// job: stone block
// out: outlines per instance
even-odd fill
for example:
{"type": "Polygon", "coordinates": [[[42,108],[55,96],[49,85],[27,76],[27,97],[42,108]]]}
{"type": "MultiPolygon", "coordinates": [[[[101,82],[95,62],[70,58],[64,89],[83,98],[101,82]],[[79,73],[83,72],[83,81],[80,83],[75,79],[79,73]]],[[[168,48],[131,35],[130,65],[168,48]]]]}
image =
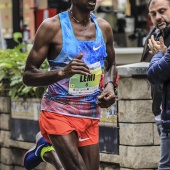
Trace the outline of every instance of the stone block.
{"type": "Polygon", "coordinates": [[[10,146],[13,147],[24,149],[28,150],[34,146],[35,144],[36,143],[22,142],[14,140],[10,140],[10,146]]]}
{"type": "Polygon", "coordinates": [[[24,167],[14,166],[14,170],[25,170],[25,168],[24,167]]]}
{"type": "Polygon", "coordinates": [[[119,123],[120,128],[119,132],[120,140],[120,144],[122,145],[139,146],[149,145],[153,145],[154,141],[153,124],[151,123],[135,124],[119,123]]]}
{"type": "Polygon", "coordinates": [[[160,155],[160,147],[158,146],[145,146],[141,147],[125,146],[120,145],[120,167],[135,169],[150,169],[155,168],[155,170],[158,166],[159,159],[160,155]]]}
{"type": "Polygon", "coordinates": [[[138,78],[126,77],[122,77],[119,79],[118,92],[118,98],[121,99],[151,99],[151,86],[149,82],[146,78],[138,78]]]}
{"type": "Polygon", "coordinates": [[[0,114],[0,129],[5,130],[10,130],[10,114],[0,114]]]}
{"type": "Polygon", "coordinates": [[[100,164],[100,169],[98,170],[119,170],[119,165],[117,164],[111,163],[107,163],[103,162],[101,163],[100,164]]]}
{"type": "Polygon", "coordinates": [[[4,164],[1,163],[0,166],[0,170],[13,170],[13,166],[11,166],[4,164]]]}
{"type": "Polygon", "coordinates": [[[100,153],[100,161],[103,162],[115,163],[119,164],[120,162],[120,156],[118,155],[110,154],[100,153]]]}
{"type": "Polygon", "coordinates": [[[154,116],[152,112],[152,100],[120,100],[118,106],[119,122],[130,122],[135,123],[140,122],[138,123],[146,122],[155,122],[154,116]]]}
{"type": "Polygon", "coordinates": [[[11,98],[9,97],[0,97],[0,113],[9,113],[10,115],[11,111],[11,98]]]}
{"type": "Polygon", "coordinates": [[[103,169],[105,170],[116,170],[115,167],[111,166],[108,166],[103,169]]]}
{"type": "Polygon", "coordinates": [[[0,136],[0,142],[1,146],[5,147],[9,147],[10,145],[10,138],[11,134],[10,131],[1,131],[0,136]]]}
{"type": "Polygon", "coordinates": [[[2,147],[1,150],[1,163],[4,164],[11,166],[13,162],[12,161],[12,154],[11,149],[6,148],[2,147]]]}

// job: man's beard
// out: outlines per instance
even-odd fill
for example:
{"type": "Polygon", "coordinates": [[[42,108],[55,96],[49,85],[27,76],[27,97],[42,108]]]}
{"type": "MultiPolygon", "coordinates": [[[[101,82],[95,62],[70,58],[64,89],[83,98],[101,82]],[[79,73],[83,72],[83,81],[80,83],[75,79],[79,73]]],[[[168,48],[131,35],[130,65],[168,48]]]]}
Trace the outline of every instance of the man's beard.
{"type": "MultiPolygon", "coordinates": [[[[158,26],[159,24],[156,25],[157,28],[161,30],[164,30],[170,23],[164,20],[160,22],[164,23],[163,28],[160,28],[160,26],[158,26]]],[[[162,27],[162,26],[161,25],[161,27],[162,27]]]]}
{"type": "Polygon", "coordinates": [[[163,37],[167,37],[170,33],[170,23],[166,22],[167,26],[166,24],[166,28],[165,26],[162,30],[161,28],[162,35],[163,37]]]}

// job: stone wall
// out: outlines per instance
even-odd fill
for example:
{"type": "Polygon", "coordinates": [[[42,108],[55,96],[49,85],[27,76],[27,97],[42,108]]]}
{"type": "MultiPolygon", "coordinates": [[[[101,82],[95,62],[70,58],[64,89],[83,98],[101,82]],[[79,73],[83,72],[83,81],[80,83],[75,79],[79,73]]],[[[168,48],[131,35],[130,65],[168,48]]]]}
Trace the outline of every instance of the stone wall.
{"type": "Polygon", "coordinates": [[[152,102],[150,93],[151,87],[148,81],[146,76],[146,72],[148,67],[148,63],[138,63],[134,64],[120,66],[118,68],[118,72],[120,76],[118,91],[119,105],[118,109],[119,115],[118,114],[119,120],[119,125],[120,129],[119,134],[120,141],[119,150],[120,168],[121,170],[134,169],[144,169],[142,170],[151,169],[157,169],[158,164],[159,160],[159,149],[160,149],[159,145],[160,143],[156,125],[154,119],[151,108],[152,102]]]}
{"type": "MultiPolygon", "coordinates": [[[[12,136],[15,136],[10,132],[15,132],[16,137],[18,134],[16,133],[17,129],[13,130],[14,126],[12,123],[13,119],[17,118],[18,117],[25,119],[27,119],[26,118],[30,120],[35,121],[37,120],[37,109],[35,109],[38,105],[38,100],[28,101],[27,106],[32,107],[34,107],[34,109],[31,108],[24,110],[22,106],[20,105],[24,105],[24,102],[16,102],[16,100],[14,104],[18,106],[12,106],[11,98],[9,97],[4,97],[0,96],[0,170],[24,170],[23,163],[23,157],[27,150],[33,147],[34,146],[34,142],[25,142],[23,137],[24,133],[23,130],[18,129],[19,132],[21,132],[20,136],[14,140],[13,140],[12,136]],[[21,110],[25,113],[23,114],[20,113],[21,112],[16,112],[16,110],[21,110]],[[11,109],[13,110],[12,115],[11,113],[11,109]],[[19,113],[21,114],[19,115],[17,114],[19,113]]],[[[101,159],[100,170],[119,170],[119,157],[118,155],[114,155],[102,153],[100,155],[101,159]]],[[[55,170],[55,168],[51,165],[46,163],[42,163],[37,167],[36,166],[35,170],[55,170]]],[[[15,128],[22,128],[28,131],[34,131],[33,126],[28,127],[28,125],[25,125],[25,127],[21,127],[21,126],[17,124],[15,128]]],[[[25,135],[29,133],[25,131],[25,135]]],[[[32,135],[29,134],[31,137],[32,135]]]]}
{"type": "MultiPolygon", "coordinates": [[[[157,169],[159,158],[159,138],[153,115],[151,110],[151,106],[150,85],[146,77],[146,70],[148,66],[148,63],[136,63],[138,64],[127,65],[118,67],[118,72],[120,76],[118,91],[118,99],[119,97],[118,106],[119,128],[119,155],[110,154],[104,153],[100,153],[100,158],[101,162],[100,166],[100,170],[126,170],[135,169],[152,170],[157,169]]],[[[14,140],[11,137],[11,99],[8,97],[0,97],[0,170],[24,170],[22,162],[23,157],[25,152],[33,146],[34,146],[34,143],[14,140]]],[[[35,170],[55,170],[51,165],[45,163],[41,163],[35,170]]]]}

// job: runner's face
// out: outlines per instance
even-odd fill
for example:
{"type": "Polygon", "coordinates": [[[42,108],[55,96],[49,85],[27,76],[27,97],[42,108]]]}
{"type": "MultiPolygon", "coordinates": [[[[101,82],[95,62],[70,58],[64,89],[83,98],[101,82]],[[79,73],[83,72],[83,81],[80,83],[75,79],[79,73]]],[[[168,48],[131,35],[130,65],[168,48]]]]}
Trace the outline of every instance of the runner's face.
{"type": "Polygon", "coordinates": [[[85,11],[89,10],[87,11],[93,11],[95,8],[96,4],[96,0],[73,0],[73,4],[82,9],[83,10],[87,10],[85,11]]]}
{"type": "Polygon", "coordinates": [[[149,7],[149,13],[152,21],[155,26],[159,29],[164,29],[168,24],[169,26],[170,20],[170,2],[167,0],[152,0],[149,7]]]}

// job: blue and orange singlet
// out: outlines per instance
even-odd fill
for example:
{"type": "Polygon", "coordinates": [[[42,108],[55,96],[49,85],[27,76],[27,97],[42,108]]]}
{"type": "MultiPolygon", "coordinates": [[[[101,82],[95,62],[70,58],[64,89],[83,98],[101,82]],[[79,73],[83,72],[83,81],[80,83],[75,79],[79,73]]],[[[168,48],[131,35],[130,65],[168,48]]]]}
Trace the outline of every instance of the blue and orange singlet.
{"type": "Polygon", "coordinates": [[[64,67],[69,64],[72,59],[82,53],[83,57],[82,60],[90,67],[91,74],[87,76],[79,75],[75,75],[69,79],[67,78],[64,79],[48,86],[47,92],[45,94],[42,100],[41,109],[50,112],[67,115],[69,116],[80,117],[96,119],[100,119],[100,115],[101,109],[97,104],[96,106],[97,97],[100,93],[99,85],[102,69],[104,66],[104,61],[107,55],[106,48],[103,36],[101,31],[95,18],[94,14],[91,14],[91,20],[95,23],[96,31],[96,40],[80,40],[75,37],[71,24],[69,16],[68,11],[65,12],[59,14],[59,15],[62,32],[62,49],[59,55],[53,60],[48,60],[51,70],[55,69],[59,69],[64,67]]]}

